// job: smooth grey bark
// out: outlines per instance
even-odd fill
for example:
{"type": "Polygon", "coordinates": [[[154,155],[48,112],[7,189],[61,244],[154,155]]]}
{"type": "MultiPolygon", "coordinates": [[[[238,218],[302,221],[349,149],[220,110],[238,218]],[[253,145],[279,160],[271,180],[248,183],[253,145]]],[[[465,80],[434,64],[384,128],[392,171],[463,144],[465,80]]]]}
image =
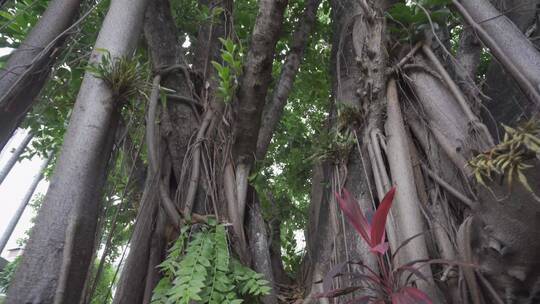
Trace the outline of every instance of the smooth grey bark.
{"type": "MultiPolygon", "coordinates": [[[[489,65],[486,74],[486,79],[484,89],[485,94],[490,98],[484,104],[487,111],[483,114],[485,122],[494,136],[502,135],[501,124],[509,125],[513,125],[520,119],[526,119],[538,108],[528,102],[528,100],[512,77],[497,60],[492,60],[489,65]]],[[[501,12],[509,12],[504,14],[518,27],[521,32],[525,32],[535,23],[536,19],[537,5],[540,5],[540,1],[536,0],[499,0],[494,3],[501,12]]],[[[533,42],[537,47],[540,46],[540,39],[533,42]]],[[[540,32],[536,29],[536,33],[540,32]]]]}
{"type": "Polygon", "coordinates": [[[491,50],[493,54],[505,67],[507,71],[518,83],[532,103],[540,104],[540,100],[536,100],[536,97],[531,95],[530,89],[538,96],[540,89],[540,53],[512,21],[493,6],[489,0],[468,0],[459,2],[475,22],[490,36],[493,43],[481,32],[476,31],[480,38],[491,50]],[[520,81],[520,74],[522,75],[524,79],[520,81]],[[500,53],[497,49],[496,45],[500,49],[500,53]],[[530,87],[526,86],[530,83],[530,87]]]}
{"type": "MultiPolygon", "coordinates": [[[[103,184],[105,180],[107,160],[109,160],[118,120],[120,101],[112,95],[112,91],[104,81],[87,72],[83,80],[65,137],[64,142],[51,183],[34,227],[23,258],[8,292],[7,303],[75,303],[79,303],[93,251],[95,234],[98,218],[103,184]]],[[[112,0],[95,45],[95,50],[102,49],[108,50],[112,57],[131,56],[138,40],[147,0],[112,0]]],[[[93,51],[90,62],[98,63],[101,58],[100,52],[93,51]]]]}
{"type": "Polygon", "coordinates": [[[249,214],[248,228],[247,231],[249,231],[248,238],[250,245],[250,252],[253,258],[252,261],[252,268],[258,272],[263,274],[266,280],[270,281],[273,291],[269,294],[260,298],[264,304],[277,304],[277,286],[274,280],[274,274],[271,261],[268,240],[268,235],[266,229],[266,224],[263,218],[258,197],[254,194],[251,204],[248,204],[249,214]]]}
{"type": "Polygon", "coordinates": [[[470,101],[471,106],[477,114],[479,112],[482,101],[480,97],[480,88],[476,85],[477,73],[481,58],[482,46],[475,33],[471,28],[464,28],[460,37],[456,58],[457,63],[453,69],[455,73],[457,83],[470,101]]]}
{"type": "Polygon", "coordinates": [[[40,182],[43,178],[44,172],[51,159],[51,156],[48,156],[48,158],[44,160],[38,172],[35,176],[20,204],[1,237],[0,238],[0,253],[3,251],[23,213],[25,209],[30,201],[36,189],[40,182]]]}
{"type": "Polygon", "coordinates": [[[65,37],[64,31],[69,28],[80,7],[81,0],[55,0],[50,2],[49,6],[18,49],[11,54],[5,66],[0,72],[0,126],[0,150],[3,148],[15,130],[20,124],[31,107],[42,88],[51,70],[57,51],[65,37]]]}
{"type": "MultiPolygon", "coordinates": [[[[391,212],[398,229],[399,245],[407,240],[424,231],[426,227],[421,212],[420,202],[414,180],[413,167],[410,150],[408,142],[408,135],[405,129],[404,121],[399,102],[397,87],[395,80],[391,79],[388,84],[387,103],[387,114],[386,131],[388,151],[393,151],[387,155],[393,183],[397,188],[391,212]]],[[[425,237],[422,235],[410,241],[409,245],[403,248],[399,253],[397,257],[400,264],[401,265],[417,260],[429,258],[425,237]]],[[[436,288],[434,288],[432,279],[433,275],[429,267],[425,267],[419,270],[430,281],[417,281],[418,286],[428,293],[431,299],[437,299],[436,288]]]]}
{"type": "Polygon", "coordinates": [[[33,133],[28,133],[23,140],[12,153],[11,157],[9,159],[2,169],[0,171],[0,185],[8,175],[11,170],[16,163],[20,156],[26,148],[29,143],[33,137],[33,133]]]}

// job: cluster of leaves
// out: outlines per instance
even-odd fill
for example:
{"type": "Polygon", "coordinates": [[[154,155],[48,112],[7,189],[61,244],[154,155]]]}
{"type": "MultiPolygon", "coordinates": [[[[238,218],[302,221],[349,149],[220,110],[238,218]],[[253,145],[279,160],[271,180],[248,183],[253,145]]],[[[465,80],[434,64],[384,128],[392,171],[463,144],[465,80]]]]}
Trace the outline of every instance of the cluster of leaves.
{"type": "Polygon", "coordinates": [[[505,132],[503,141],[488,151],[475,156],[468,164],[472,170],[476,180],[482,185],[486,186],[486,180],[492,180],[495,175],[500,176],[506,176],[508,185],[510,188],[516,175],[521,184],[529,191],[533,192],[523,171],[534,166],[530,162],[540,157],[540,121],[535,118],[515,128],[504,126],[505,132]]]}
{"type": "Polygon", "coordinates": [[[221,43],[223,44],[223,48],[221,52],[221,57],[223,61],[223,64],[212,60],[212,64],[217,71],[219,80],[218,95],[226,104],[231,102],[238,86],[238,80],[242,72],[242,61],[241,56],[242,52],[240,47],[234,43],[231,39],[226,39],[220,38],[221,43]]]}
{"type": "Polygon", "coordinates": [[[147,85],[144,69],[140,64],[138,58],[129,58],[124,56],[112,58],[109,50],[99,49],[95,51],[101,52],[101,61],[96,63],[91,63],[86,69],[94,75],[94,76],[102,80],[109,86],[113,93],[113,96],[120,98],[123,100],[128,100],[137,96],[145,95],[144,91],[147,85]]]}
{"type": "Polygon", "coordinates": [[[29,31],[35,24],[47,6],[47,1],[27,0],[21,0],[17,1],[8,1],[0,12],[0,33],[0,47],[17,48],[24,39],[29,31]]]}
{"type": "Polygon", "coordinates": [[[225,227],[211,220],[208,224],[200,227],[199,231],[192,236],[189,235],[190,227],[184,227],[178,239],[170,249],[167,257],[160,267],[164,275],[154,290],[152,303],[177,303],[181,304],[198,303],[220,304],[225,303],[238,304],[243,302],[242,297],[255,297],[270,293],[269,283],[263,279],[262,275],[242,265],[230,255],[225,227]]]}
{"type": "MultiPolygon", "coordinates": [[[[392,204],[396,188],[392,188],[383,199],[372,217],[366,217],[359,207],[359,203],[351,197],[345,189],[342,195],[335,194],[340,207],[347,219],[353,226],[363,240],[368,244],[371,253],[375,255],[378,263],[379,272],[360,262],[353,262],[347,261],[336,265],[327,273],[323,281],[324,292],[318,295],[319,298],[333,298],[349,294],[361,289],[370,291],[370,295],[366,295],[355,298],[349,303],[382,303],[403,304],[432,303],[428,296],[418,289],[411,286],[411,279],[414,275],[421,279],[426,279],[417,268],[413,267],[414,263],[410,263],[391,270],[391,266],[399,249],[392,254],[390,263],[386,262],[385,255],[389,248],[388,244],[385,240],[385,227],[388,214],[392,204]],[[336,289],[331,289],[334,277],[348,274],[366,284],[359,286],[353,286],[336,289]],[[348,264],[355,264],[365,270],[366,274],[343,273],[348,264]],[[404,274],[410,274],[404,279],[404,274]]],[[[406,245],[406,240],[400,248],[406,245]]]]}
{"type": "MultiPolygon", "coordinates": [[[[115,267],[110,263],[105,264],[98,283],[95,290],[90,303],[93,304],[108,304],[112,302],[110,295],[109,289],[115,276],[115,267]]],[[[98,264],[97,260],[93,265],[92,270],[93,274],[95,274],[97,270],[99,262],[98,264]]]]}
{"type": "Polygon", "coordinates": [[[333,129],[329,131],[321,134],[319,145],[317,146],[315,151],[311,157],[312,159],[322,161],[322,160],[331,161],[335,163],[339,163],[346,159],[355,143],[354,138],[351,132],[346,130],[342,132],[336,129],[333,129]]]}
{"type": "Polygon", "coordinates": [[[16,269],[17,265],[20,263],[21,255],[14,260],[8,263],[0,273],[0,294],[2,293],[6,293],[16,269]]]}
{"type": "Polygon", "coordinates": [[[389,26],[390,32],[403,41],[416,41],[422,38],[426,29],[430,29],[432,25],[437,30],[439,26],[445,24],[451,12],[446,6],[452,2],[448,0],[418,0],[408,4],[400,2],[393,5],[387,12],[387,18],[392,21],[389,26]]]}

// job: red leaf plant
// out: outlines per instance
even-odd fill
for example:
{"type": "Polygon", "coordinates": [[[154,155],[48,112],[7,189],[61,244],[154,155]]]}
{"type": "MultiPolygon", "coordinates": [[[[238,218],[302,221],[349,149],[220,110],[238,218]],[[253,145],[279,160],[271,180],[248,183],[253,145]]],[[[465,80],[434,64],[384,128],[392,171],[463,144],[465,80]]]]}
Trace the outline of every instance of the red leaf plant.
{"type": "MultiPolygon", "coordinates": [[[[347,190],[343,189],[343,195],[336,194],[337,201],[343,213],[349,222],[355,229],[370,248],[370,252],[376,256],[379,270],[374,270],[361,262],[346,262],[335,265],[326,275],[323,281],[324,292],[317,295],[317,298],[334,298],[363,289],[369,291],[369,295],[363,295],[344,303],[364,303],[419,304],[431,304],[432,302],[426,294],[417,288],[410,286],[413,275],[422,280],[427,280],[414,265],[418,262],[430,262],[428,261],[419,261],[406,264],[391,271],[391,263],[387,263],[385,255],[390,247],[385,240],[385,226],[389,211],[392,205],[396,189],[393,186],[380,203],[371,220],[362,211],[357,201],[353,199],[347,190]],[[364,285],[331,290],[332,283],[334,278],[343,275],[348,275],[357,280],[364,282],[364,285]],[[359,265],[366,273],[348,273],[344,272],[348,264],[359,265]],[[408,272],[408,277],[404,281],[400,277],[408,272]]],[[[393,260],[397,251],[413,239],[421,235],[421,233],[405,241],[389,259],[393,260]]]]}

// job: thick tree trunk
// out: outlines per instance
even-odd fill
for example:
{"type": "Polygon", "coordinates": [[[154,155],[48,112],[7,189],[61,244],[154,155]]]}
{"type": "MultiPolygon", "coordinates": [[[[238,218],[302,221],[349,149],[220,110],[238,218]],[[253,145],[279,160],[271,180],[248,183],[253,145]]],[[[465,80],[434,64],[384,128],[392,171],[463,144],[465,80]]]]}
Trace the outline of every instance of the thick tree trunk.
{"type": "MultiPolygon", "coordinates": [[[[519,119],[527,119],[538,107],[530,103],[510,74],[504,68],[497,60],[492,60],[489,65],[486,75],[486,83],[484,87],[484,92],[491,99],[485,102],[486,112],[484,115],[484,120],[489,127],[493,135],[496,137],[502,133],[501,124],[510,125],[514,125],[519,119]]],[[[540,1],[536,0],[507,0],[505,1],[495,1],[498,9],[502,12],[509,12],[505,14],[509,20],[513,22],[521,32],[525,32],[535,23],[537,18],[536,11],[540,1]]],[[[540,46],[540,40],[536,40],[534,43],[536,47],[540,46]]],[[[536,33],[540,32],[537,28],[536,33]]]]}
{"type": "Polygon", "coordinates": [[[26,148],[29,143],[33,137],[33,133],[28,133],[23,140],[11,154],[7,162],[2,168],[0,171],[0,184],[3,184],[2,183],[16,163],[19,158],[26,148]]]}
{"type": "MultiPolygon", "coordinates": [[[[161,176],[155,178],[152,173],[147,173],[150,179],[145,186],[145,194],[143,198],[131,245],[131,249],[125,264],[114,299],[115,304],[132,304],[143,303],[150,295],[159,276],[152,269],[164,253],[165,247],[169,240],[160,232],[165,228],[157,225],[167,225],[166,221],[157,221],[159,201],[159,179],[171,175],[166,171],[172,169],[174,180],[181,181],[183,166],[191,137],[198,125],[193,107],[169,97],[166,107],[162,107],[160,130],[164,140],[156,139],[160,142],[161,156],[157,161],[161,166],[161,176]],[[172,160],[165,162],[164,158],[172,160]]],[[[183,55],[177,40],[174,20],[171,14],[170,4],[168,0],[156,0],[149,5],[145,18],[144,31],[146,40],[149,46],[153,68],[157,73],[163,73],[162,85],[175,91],[173,95],[191,98],[192,90],[189,83],[187,66],[174,68],[184,64],[183,55]]],[[[147,124],[155,124],[155,121],[148,121],[147,124]]]]}
{"type": "Polygon", "coordinates": [[[242,79],[238,90],[237,99],[233,106],[234,110],[234,119],[233,132],[234,138],[233,151],[233,158],[227,166],[224,178],[226,183],[232,186],[226,187],[229,194],[227,198],[228,214],[233,223],[234,232],[238,240],[238,248],[243,260],[248,261],[246,238],[243,225],[244,221],[248,194],[248,179],[256,150],[257,140],[261,124],[261,117],[267,93],[271,80],[272,67],[275,50],[283,22],[284,13],[288,0],[260,0],[259,5],[259,11],[253,31],[249,50],[246,56],[242,79]]]}
{"type": "Polygon", "coordinates": [[[533,45],[513,22],[509,18],[502,14],[487,0],[481,0],[461,1],[453,0],[455,5],[470,25],[474,28],[480,39],[492,52],[492,53],[512,76],[526,95],[531,103],[536,105],[536,107],[540,107],[540,54],[533,45]]]}
{"type": "MultiPolygon", "coordinates": [[[[87,73],[83,80],[57,165],[49,190],[45,198],[24,255],[8,293],[7,303],[75,303],[79,301],[93,251],[95,233],[100,207],[101,192],[104,181],[107,161],[110,155],[119,113],[119,102],[105,82],[87,73]]],[[[95,49],[107,49],[113,58],[131,55],[137,42],[147,1],[113,0],[96,42],[95,49]]],[[[99,53],[93,52],[91,62],[99,62],[100,57],[99,53]]]]}
{"type": "MultiPolygon", "coordinates": [[[[372,268],[377,270],[377,265],[366,244],[359,237],[338,210],[335,195],[345,187],[359,203],[362,210],[373,210],[377,197],[382,198],[384,190],[376,191],[373,181],[374,171],[368,157],[368,143],[370,139],[370,131],[379,128],[382,104],[385,94],[385,81],[384,68],[387,63],[385,48],[385,27],[383,19],[378,17],[382,13],[381,9],[389,4],[385,1],[372,6],[364,7],[357,1],[332,1],[333,36],[331,69],[333,80],[333,96],[334,102],[330,110],[329,129],[341,132],[350,132],[353,141],[359,140],[358,144],[353,145],[345,159],[325,160],[315,165],[312,181],[311,203],[306,237],[308,253],[303,263],[306,275],[304,281],[308,295],[323,291],[320,281],[333,265],[348,261],[362,261],[372,268]],[[357,121],[342,122],[338,110],[353,112],[357,115],[365,115],[366,124],[358,125],[357,121]]],[[[335,281],[334,288],[344,287],[354,285],[354,280],[343,278],[335,281]]],[[[362,268],[353,271],[363,272],[362,268]]],[[[328,303],[326,299],[320,303],[328,303]]]]}
{"type": "Polygon", "coordinates": [[[31,107],[45,82],[49,74],[56,55],[58,46],[62,43],[67,33],[64,32],[70,25],[79,10],[81,0],[55,0],[50,2],[49,6],[18,49],[11,54],[8,61],[0,72],[0,91],[2,95],[0,99],[0,151],[4,147],[31,107]]]}

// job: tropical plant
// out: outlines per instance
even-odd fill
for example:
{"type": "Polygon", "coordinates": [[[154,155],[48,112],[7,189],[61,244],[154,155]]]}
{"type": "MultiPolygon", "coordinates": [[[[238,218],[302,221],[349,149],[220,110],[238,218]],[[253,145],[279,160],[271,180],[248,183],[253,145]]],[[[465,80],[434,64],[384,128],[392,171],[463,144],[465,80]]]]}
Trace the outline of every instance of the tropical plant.
{"type": "Polygon", "coordinates": [[[486,180],[492,181],[495,176],[505,176],[510,188],[516,175],[521,184],[530,192],[534,194],[533,190],[528,181],[524,173],[526,169],[534,167],[533,163],[540,155],[540,121],[537,119],[532,119],[514,128],[503,125],[505,132],[503,141],[489,150],[479,154],[468,162],[477,181],[486,187],[486,180]]]}
{"type": "Polygon", "coordinates": [[[226,104],[227,103],[231,102],[234,94],[238,86],[238,80],[242,72],[241,48],[230,39],[219,38],[224,48],[221,51],[221,59],[223,60],[223,64],[212,60],[212,64],[216,70],[219,78],[219,86],[217,90],[218,94],[226,104]]]}
{"type": "Polygon", "coordinates": [[[156,287],[152,299],[152,303],[170,303],[187,304],[193,301],[200,303],[219,304],[223,303],[238,304],[243,302],[243,297],[250,297],[255,299],[270,292],[269,283],[263,279],[263,275],[258,273],[243,265],[230,255],[225,226],[221,224],[217,224],[215,220],[210,220],[207,225],[200,227],[184,226],[178,239],[170,249],[167,257],[160,267],[164,275],[156,287]],[[193,229],[199,231],[190,236],[189,232],[193,229]]]}
{"type": "MultiPolygon", "coordinates": [[[[373,216],[366,216],[362,211],[358,202],[353,198],[345,188],[342,194],[335,194],[340,207],[345,216],[369,247],[371,252],[376,258],[379,271],[373,269],[361,262],[347,261],[336,265],[328,272],[323,281],[324,292],[318,295],[319,298],[325,297],[332,298],[348,294],[362,289],[371,291],[369,295],[364,295],[356,298],[350,303],[382,303],[403,304],[432,303],[428,296],[420,290],[412,286],[411,277],[416,276],[421,279],[427,279],[411,263],[392,269],[392,263],[399,249],[395,250],[391,258],[392,262],[388,263],[386,257],[389,247],[385,239],[386,231],[385,227],[388,215],[393,201],[396,189],[394,186],[384,197],[373,216]],[[335,276],[344,275],[343,271],[348,264],[359,265],[367,274],[349,274],[366,284],[360,286],[354,286],[330,290],[335,276]]],[[[405,243],[400,248],[404,247],[405,243]]]]}

